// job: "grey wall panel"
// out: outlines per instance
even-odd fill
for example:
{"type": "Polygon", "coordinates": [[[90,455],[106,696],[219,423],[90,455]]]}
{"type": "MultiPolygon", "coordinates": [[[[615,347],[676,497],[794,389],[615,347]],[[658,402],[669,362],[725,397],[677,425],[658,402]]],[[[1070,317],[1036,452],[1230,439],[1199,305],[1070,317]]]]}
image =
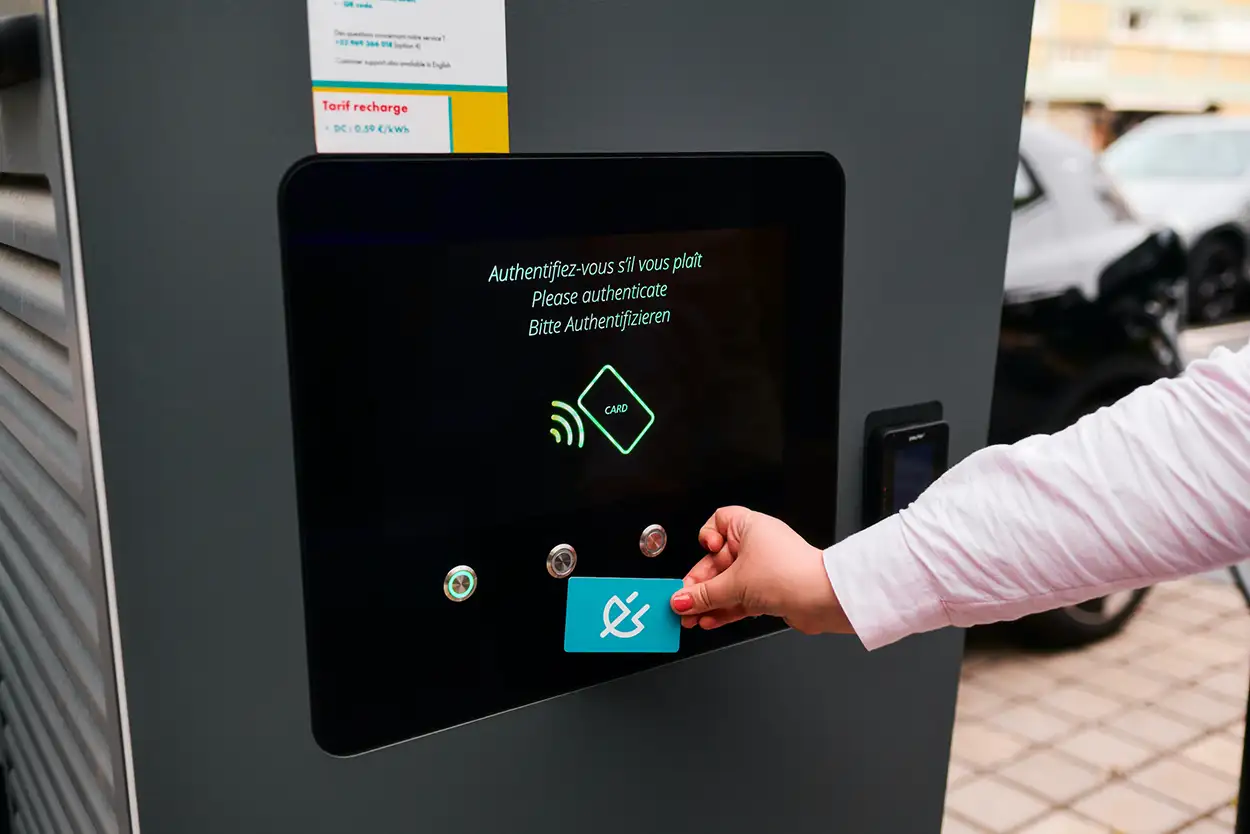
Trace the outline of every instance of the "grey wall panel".
{"type": "MultiPolygon", "coordinates": [[[[15,828],[35,834],[125,832],[119,725],[116,713],[104,575],[93,555],[94,496],[81,431],[85,411],[75,333],[70,315],[68,273],[61,268],[64,228],[54,194],[60,187],[51,76],[47,71],[42,79],[0,92],[0,720],[4,727],[4,759],[15,828]]],[[[0,14],[41,12],[41,0],[0,0],[0,14]]]]}
{"type": "MultiPolygon", "coordinates": [[[[304,4],[58,1],[92,352],[141,819],[147,832],[327,832],[368,828],[370,833],[589,830],[610,834],[659,827],[696,830],[930,834],[938,828],[962,641],[955,631],[926,635],[868,656],[853,639],[777,636],[359,758],[331,759],[316,748],[309,731],[275,206],[276,185],[291,162],[313,150],[304,4]]],[[[841,428],[840,531],[850,532],[858,509],[861,419],[872,410],[936,397],[946,404],[956,459],[985,441],[1031,7],[1027,0],[790,1],[764,6],[742,0],[619,3],[515,0],[508,13],[513,135],[517,151],[609,150],[824,149],[839,155],[848,177],[847,295],[841,428]]]]}

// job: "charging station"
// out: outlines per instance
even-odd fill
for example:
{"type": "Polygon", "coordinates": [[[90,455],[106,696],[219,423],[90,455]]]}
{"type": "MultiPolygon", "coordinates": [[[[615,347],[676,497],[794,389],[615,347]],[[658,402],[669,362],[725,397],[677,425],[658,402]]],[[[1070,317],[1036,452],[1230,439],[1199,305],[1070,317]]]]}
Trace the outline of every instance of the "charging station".
{"type": "Polygon", "coordinates": [[[931,834],[940,828],[963,635],[950,628],[868,654],[853,637],[803,637],[764,617],[714,632],[679,632],[665,601],[699,554],[697,528],[718,504],[743,503],[779,515],[821,546],[852,533],[986,440],[1032,3],[843,2],[511,3],[506,9],[508,156],[466,153],[501,117],[496,104],[446,104],[447,144],[423,153],[328,154],[343,118],[313,107],[309,5],[7,0],[0,43],[38,43],[0,55],[0,410],[0,714],[9,816],[18,832],[505,832],[691,830],[931,834]]]}
{"type": "Polygon", "coordinates": [[[710,631],[683,630],[668,601],[700,554],[696,535],[712,510],[736,497],[743,504],[785,518],[811,541],[834,539],[837,426],[838,341],[813,343],[802,334],[836,334],[840,326],[843,178],[834,158],[818,154],[445,157],[317,157],[295,164],[278,191],[312,725],[319,744],[333,755],[351,755],[453,727],[781,630],[783,622],[769,617],[710,631]],[[378,297],[374,316],[344,319],[343,297],[366,289],[378,297]],[[471,661],[445,675],[448,633],[471,661]],[[411,193],[446,196],[412,203],[411,193]]]}

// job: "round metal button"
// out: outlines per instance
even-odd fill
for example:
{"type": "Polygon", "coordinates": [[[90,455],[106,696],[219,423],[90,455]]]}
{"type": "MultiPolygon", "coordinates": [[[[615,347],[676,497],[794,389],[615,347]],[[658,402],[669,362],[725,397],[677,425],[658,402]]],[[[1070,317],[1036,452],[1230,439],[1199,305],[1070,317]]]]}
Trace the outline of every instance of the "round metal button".
{"type": "Polygon", "coordinates": [[[665,550],[667,542],[667,534],[664,528],[656,523],[644,529],[640,537],[640,548],[642,553],[649,558],[657,557],[665,550]]]}
{"type": "Polygon", "coordinates": [[[575,549],[569,544],[559,544],[549,552],[547,559],[547,570],[552,577],[559,579],[566,578],[574,572],[577,562],[577,555],[575,549]]]}
{"type": "Polygon", "coordinates": [[[478,582],[475,571],[470,567],[461,565],[454,568],[446,575],[444,586],[444,592],[447,598],[455,602],[463,602],[473,595],[476,590],[478,582]]]}

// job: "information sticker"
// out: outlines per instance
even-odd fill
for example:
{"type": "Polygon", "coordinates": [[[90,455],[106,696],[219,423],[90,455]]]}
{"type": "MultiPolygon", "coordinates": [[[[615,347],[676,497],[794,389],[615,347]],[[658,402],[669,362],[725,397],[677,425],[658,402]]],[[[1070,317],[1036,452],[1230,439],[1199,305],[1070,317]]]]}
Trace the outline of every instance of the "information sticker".
{"type": "Polygon", "coordinates": [[[311,73],[317,151],[323,153],[501,153],[509,150],[504,0],[308,0],[311,73]]]}

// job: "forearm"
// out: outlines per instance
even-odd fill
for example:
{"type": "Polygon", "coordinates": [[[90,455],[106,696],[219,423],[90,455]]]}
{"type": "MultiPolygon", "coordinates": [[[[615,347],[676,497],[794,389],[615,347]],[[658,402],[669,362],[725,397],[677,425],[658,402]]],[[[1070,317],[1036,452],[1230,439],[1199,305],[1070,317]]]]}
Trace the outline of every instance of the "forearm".
{"type": "Polygon", "coordinates": [[[1183,378],[1156,383],[1054,435],[1030,438],[1014,445],[985,448],[954,467],[907,510],[829,549],[825,558],[831,582],[851,622],[869,649],[911,634],[951,624],[965,626],[1009,619],[1250,559],[1250,353],[1249,349],[1195,363],[1183,378]]]}

